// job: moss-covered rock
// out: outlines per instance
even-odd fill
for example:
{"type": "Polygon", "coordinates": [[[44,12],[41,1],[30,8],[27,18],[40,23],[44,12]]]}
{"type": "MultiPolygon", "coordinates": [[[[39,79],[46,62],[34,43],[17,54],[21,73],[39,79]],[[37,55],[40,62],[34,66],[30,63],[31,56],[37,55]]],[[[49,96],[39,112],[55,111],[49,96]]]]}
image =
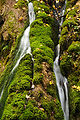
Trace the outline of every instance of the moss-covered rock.
{"type": "MultiPolygon", "coordinates": [[[[21,37],[23,34],[25,27],[29,24],[28,19],[28,17],[26,13],[28,9],[27,8],[28,2],[25,1],[27,0],[18,0],[18,2],[14,1],[10,1],[6,0],[6,7],[8,3],[9,4],[9,8],[6,14],[6,11],[1,12],[4,14],[5,20],[5,21],[1,29],[2,29],[1,35],[3,39],[1,39],[3,43],[3,47],[2,44],[0,47],[6,55],[0,54],[4,56],[5,69],[0,79],[0,85],[2,86],[0,90],[1,91],[5,83],[4,93],[0,101],[0,114],[1,120],[31,120],[59,120],[59,119],[63,120],[63,114],[59,100],[57,96],[58,94],[56,89],[55,76],[54,78],[53,67],[54,51],[55,47],[58,42],[58,24],[55,19],[52,12],[53,9],[52,4],[54,4],[53,1],[43,1],[29,0],[29,2],[32,1],[34,6],[34,8],[36,15],[36,20],[31,24],[30,35],[30,41],[32,53],[32,57],[28,54],[21,60],[19,65],[16,69],[13,74],[9,74],[16,63],[18,57],[15,57],[18,49],[19,47],[21,37]],[[9,51],[9,53],[6,52],[9,51]],[[26,21],[27,18],[27,23],[26,21]]],[[[68,33],[67,29],[68,29],[65,25],[65,32],[61,35],[68,33]]],[[[61,0],[62,3],[64,3],[64,0],[61,0]]]]}
{"type": "Polygon", "coordinates": [[[71,0],[70,2],[69,0],[67,1],[66,14],[67,12],[65,20],[62,26],[62,30],[61,35],[59,42],[61,46],[61,51],[60,62],[60,66],[62,74],[67,77],[69,84],[69,104],[70,108],[69,106],[70,112],[70,120],[72,120],[79,119],[80,113],[80,109],[79,111],[80,105],[80,98],[79,100],[80,92],[80,56],[79,58],[80,54],[80,45],[79,28],[79,12],[80,6],[79,1],[75,0],[71,0]]]}
{"type": "Polygon", "coordinates": [[[6,120],[9,119],[7,120],[14,119],[19,119],[20,114],[23,112],[20,112],[24,110],[24,106],[26,101],[25,102],[26,98],[26,95],[31,88],[32,80],[32,59],[30,55],[26,55],[20,62],[20,64],[17,69],[16,72],[15,74],[14,72],[14,75],[11,81],[7,81],[9,82],[7,83],[11,85],[7,88],[8,90],[8,96],[5,107],[2,118],[3,120],[6,119],[6,120]],[[22,98],[20,96],[21,94],[22,98]],[[16,109],[17,106],[17,111],[16,109]],[[16,94],[16,98],[15,96],[16,94]],[[24,96],[25,94],[25,98],[24,96]],[[11,97],[12,95],[12,99],[11,97]],[[15,111],[14,109],[15,107],[15,111]],[[23,99],[25,100],[22,100],[23,99]]]}

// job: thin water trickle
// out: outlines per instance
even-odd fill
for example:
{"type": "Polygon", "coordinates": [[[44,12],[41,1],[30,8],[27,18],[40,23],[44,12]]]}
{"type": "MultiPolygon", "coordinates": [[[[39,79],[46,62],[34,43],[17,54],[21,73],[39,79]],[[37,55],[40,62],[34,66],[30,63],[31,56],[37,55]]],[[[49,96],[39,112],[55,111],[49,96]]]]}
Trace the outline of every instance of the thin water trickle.
{"type": "MultiPolygon", "coordinates": [[[[69,111],[68,96],[68,83],[66,78],[62,75],[60,70],[59,63],[60,49],[60,45],[58,44],[56,48],[56,56],[57,56],[54,62],[54,71],[56,79],[56,82],[58,90],[60,100],[62,109],[64,114],[64,118],[65,120],[69,120],[69,111]]],[[[63,18],[66,6],[66,2],[65,0],[65,5],[62,7],[61,12],[61,17],[62,15],[60,22],[60,27],[61,27],[63,23],[63,19],[65,18],[63,18]]],[[[60,32],[61,34],[61,31],[59,31],[60,32]]],[[[60,38],[60,33],[59,35],[60,38]]]]}
{"type": "Polygon", "coordinates": [[[62,26],[64,20],[64,16],[63,18],[65,12],[66,4],[66,0],[65,0],[65,4],[64,5],[61,9],[60,15],[61,17],[60,26],[62,26]]]}
{"type": "Polygon", "coordinates": [[[4,88],[3,88],[0,95],[0,100],[3,94],[4,88]]]}
{"type": "Polygon", "coordinates": [[[28,4],[28,8],[29,20],[30,24],[26,29],[24,32],[23,36],[22,36],[20,44],[19,49],[17,53],[17,56],[20,52],[20,56],[15,65],[11,72],[11,75],[15,69],[16,69],[19,64],[21,60],[25,55],[29,53],[29,54],[33,55],[31,53],[31,49],[29,39],[30,26],[31,24],[35,19],[35,15],[33,5],[31,2],[28,4]]]}
{"type": "Polygon", "coordinates": [[[59,59],[60,51],[60,47],[58,43],[57,48],[57,52],[58,50],[57,55],[57,56],[54,62],[54,71],[56,78],[56,82],[58,90],[60,100],[63,112],[64,112],[64,116],[65,120],[69,120],[69,112],[68,99],[68,88],[67,84],[68,84],[67,80],[61,73],[59,65],[59,59]]]}
{"type": "MultiPolygon", "coordinates": [[[[20,43],[19,49],[16,55],[16,58],[19,55],[19,59],[17,61],[13,69],[12,70],[10,74],[10,75],[13,74],[14,71],[17,67],[19,64],[21,60],[27,54],[28,54],[28,53],[32,55],[31,52],[30,42],[29,42],[29,32],[30,32],[30,25],[31,25],[31,23],[35,20],[35,13],[34,13],[33,3],[30,2],[28,5],[29,22],[30,22],[30,25],[26,28],[26,30],[24,31],[24,33],[21,39],[21,42],[20,43]],[[20,55],[19,54],[20,54],[20,55]]],[[[2,90],[0,95],[0,100],[3,94],[4,91],[4,88],[2,90]]]]}

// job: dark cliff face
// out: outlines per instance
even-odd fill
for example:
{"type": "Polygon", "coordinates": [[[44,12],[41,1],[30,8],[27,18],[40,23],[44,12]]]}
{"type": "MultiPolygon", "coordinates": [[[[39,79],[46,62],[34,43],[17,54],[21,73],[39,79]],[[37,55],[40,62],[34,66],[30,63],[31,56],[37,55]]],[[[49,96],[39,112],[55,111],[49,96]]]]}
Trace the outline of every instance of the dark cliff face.
{"type": "MultiPolygon", "coordinates": [[[[28,2],[25,0],[18,0],[18,2],[17,2],[13,0],[6,0],[2,2],[2,0],[0,0],[1,5],[0,8],[0,87],[0,93],[5,83],[6,86],[1,100],[0,101],[0,116],[2,120],[24,120],[59,120],[63,120],[63,113],[58,99],[58,95],[56,87],[56,82],[53,70],[53,61],[55,58],[55,46],[57,45],[58,41],[59,26],[57,25],[59,25],[57,21],[58,19],[53,13],[54,10],[58,11],[64,3],[64,0],[60,0],[60,7],[59,4],[57,9],[55,6],[55,0],[54,1],[46,0],[29,0],[33,2],[35,14],[36,14],[36,20],[31,24],[30,35],[30,41],[32,52],[34,59],[34,64],[33,62],[30,55],[29,54],[27,55],[21,60],[19,65],[16,70],[12,76],[10,76],[10,72],[15,64],[17,62],[16,61],[15,57],[19,46],[20,40],[26,27],[29,25],[28,18],[28,2]],[[35,86],[33,89],[31,88],[33,83],[35,86]]],[[[67,6],[64,18],[65,20],[63,24],[61,30],[62,28],[61,36],[59,41],[61,48],[60,67],[63,75],[64,75],[68,78],[70,89],[69,88],[70,104],[70,118],[71,120],[75,120],[75,118],[79,119],[80,107],[80,96],[79,91],[80,93],[79,77],[80,79],[79,72],[79,60],[80,47],[79,36],[79,10],[80,6],[79,5],[79,1],[75,0],[72,0],[67,2],[67,6]]]]}

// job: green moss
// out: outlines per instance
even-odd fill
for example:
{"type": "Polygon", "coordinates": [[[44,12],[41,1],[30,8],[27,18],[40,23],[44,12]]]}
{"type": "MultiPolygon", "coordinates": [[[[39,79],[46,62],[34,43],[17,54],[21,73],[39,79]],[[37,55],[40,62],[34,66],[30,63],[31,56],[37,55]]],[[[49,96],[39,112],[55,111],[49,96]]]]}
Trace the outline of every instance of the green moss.
{"type": "Polygon", "coordinates": [[[79,85],[80,84],[79,81],[80,77],[79,79],[79,74],[80,74],[79,70],[78,70],[74,72],[69,75],[68,79],[69,83],[71,86],[75,85],[79,85]]]}
{"type": "Polygon", "coordinates": [[[78,0],[67,0],[67,3],[66,8],[70,8],[74,6],[78,0]]]}
{"type": "Polygon", "coordinates": [[[3,5],[4,4],[6,0],[0,0],[0,4],[3,5]]]}
{"type": "Polygon", "coordinates": [[[4,109],[5,102],[8,95],[8,89],[10,80],[11,82],[12,76],[11,78],[10,73],[13,67],[12,60],[14,56],[10,58],[9,59],[9,60],[5,67],[5,69],[1,75],[0,78],[0,83],[1,87],[0,88],[0,93],[4,87],[4,89],[3,94],[1,99],[0,102],[0,119],[2,115],[2,113],[4,109]]]}
{"type": "MultiPolygon", "coordinates": [[[[33,51],[33,57],[35,55],[34,59],[35,58],[37,57],[36,54],[42,54],[42,56],[49,56],[47,57],[53,58],[53,50],[52,52],[51,48],[44,46],[38,46],[40,47],[35,49],[37,50],[33,51]]],[[[45,58],[44,57],[44,59],[45,59],[45,58]]]]}
{"type": "Polygon", "coordinates": [[[46,36],[43,35],[38,37],[38,39],[37,39],[37,36],[31,37],[31,42],[32,44],[31,44],[31,47],[33,52],[33,49],[37,47],[37,48],[41,48],[41,46],[43,46],[45,44],[47,46],[50,47],[52,50],[54,50],[54,44],[53,41],[51,40],[50,36],[46,35],[46,36]],[[37,43],[37,46],[36,46],[37,43]],[[33,42],[33,43],[32,43],[33,42]]]}
{"type": "MultiPolygon", "coordinates": [[[[39,72],[35,73],[34,76],[33,80],[34,84],[41,84],[43,79],[43,74],[42,73],[38,73],[40,72],[39,69],[38,70],[39,72]]],[[[35,68],[35,67],[34,66],[34,68],[35,68]]],[[[35,70],[35,72],[36,72],[36,71],[35,70]]]]}
{"type": "MultiPolygon", "coordinates": [[[[79,91],[80,93],[79,89],[77,89],[79,85],[80,87],[80,68],[79,67],[75,69],[74,69],[72,73],[68,76],[69,86],[69,99],[70,113],[70,119],[74,118],[72,119],[75,120],[77,118],[79,118],[80,114],[80,94],[79,91]]],[[[79,60],[78,63],[79,64],[80,64],[79,60]]]]}
{"type": "Polygon", "coordinates": [[[47,93],[54,97],[55,95],[55,85],[51,84],[53,85],[48,85],[47,88],[47,93]]]}
{"type": "MultiPolygon", "coordinates": [[[[48,69],[52,74],[53,70],[53,66],[54,52],[54,42],[52,42],[57,40],[58,30],[57,31],[58,26],[55,24],[55,20],[47,15],[50,11],[50,9],[43,1],[42,5],[39,1],[36,1],[32,0],[35,6],[34,8],[36,12],[36,17],[37,19],[31,24],[30,37],[30,41],[32,50],[32,54],[34,59],[34,66],[33,63],[31,56],[29,54],[27,55],[21,60],[19,65],[14,72],[13,76],[9,79],[10,70],[7,77],[8,82],[6,82],[7,88],[8,89],[5,89],[4,97],[7,92],[8,97],[6,97],[7,99],[8,100],[4,99],[5,102],[6,100],[4,111],[2,116],[2,120],[44,120],[51,119],[52,112],[54,112],[55,116],[55,118],[60,118],[60,120],[62,116],[60,115],[61,113],[62,115],[61,110],[59,114],[57,114],[57,107],[55,110],[55,106],[54,101],[48,101],[46,104],[46,101],[39,101],[44,98],[44,93],[47,94],[45,90],[43,90],[43,80],[44,78],[42,70],[44,69],[42,65],[44,61],[46,64],[50,64],[48,69]],[[38,91],[38,95],[37,98],[30,96],[32,98],[28,99],[27,100],[26,95],[29,95],[31,91],[31,86],[33,80],[34,84],[40,84],[43,91],[38,91]],[[40,102],[44,108],[43,110],[40,109],[36,101],[29,99],[35,99],[40,102]],[[39,14],[39,10],[40,8],[40,12],[39,14]],[[48,112],[48,116],[47,114],[48,112]]],[[[14,62],[9,70],[13,69],[12,68],[15,64],[19,56],[18,56],[15,61],[15,55],[19,46],[18,42],[19,42],[22,35],[24,35],[20,33],[17,37],[16,41],[14,41],[14,46],[11,48],[10,55],[13,56],[11,61],[10,62],[11,65],[13,59],[14,62]]],[[[15,8],[22,8],[27,6],[27,2],[22,0],[23,1],[19,0],[18,1],[15,5],[15,8]]],[[[14,36],[15,36],[13,33],[11,33],[11,29],[14,28],[15,22],[16,24],[16,18],[14,23],[14,21],[13,21],[9,23],[9,27],[10,27],[9,31],[13,37],[14,36]]],[[[52,90],[56,86],[49,86],[48,88],[49,94],[53,96],[57,93],[53,93],[52,90]],[[50,94],[50,90],[52,93],[50,94]]],[[[13,13],[10,13],[10,15],[14,17],[13,13]]],[[[6,46],[4,46],[3,50],[5,50],[6,46]]],[[[19,30],[23,33],[24,30],[19,30]]],[[[3,99],[1,99],[2,102],[3,99]]],[[[11,16],[10,19],[11,21],[11,16]]]]}
{"type": "Polygon", "coordinates": [[[39,1],[35,1],[33,2],[35,14],[36,13],[39,11],[43,12],[44,11],[47,13],[49,13],[50,10],[48,6],[47,7],[43,1],[42,5],[39,1]]]}
{"type": "Polygon", "coordinates": [[[60,65],[61,71],[64,76],[66,76],[72,72],[71,68],[73,65],[73,63],[72,56],[67,54],[68,53],[64,53],[61,57],[60,65]]]}
{"type": "Polygon", "coordinates": [[[41,26],[42,24],[43,26],[43,22],[42,19],[36,19],[33,23],[32,21],[31,27],[35,27],[33,26],[37,24],[39,25],[41,26]]]}
{"type": "Polygon", "coordinates": [[[78,28],[79,24],[79,1],[77,0],[68,0],[67,3],[66,12],[67,14],[64,22],[62,26],[62,29],[60,41],[59,41],[61,46],[61,50],[60,65],[61,71],[64,76],[66,76],[69,83],[69,106],[70,116],[70,120],[72,120],[79,119],[80,113],[80,95],[79,91],[80,83],[80,64],[79,60],[80,52],[79,53],[80,49],[79,34],[79,26],[78,28]],[[65,31],[65,27],[67,28],[65,31]]]}
{"type": "Polygon", "coordinates": [[[7,84],[10,78],[10,76],[9,75],[12,68],[13,64],[11,64],[11,61],[9,61],[5,68],[4,72],[1,74],[0,79],[0,83],[1,87],[0,88],[0,93],[1,91],[3,87],[3,86],[7,84]]]}
{"type": "Polygon", "coordinates": [[[28,4],[27,1],[22,0],[18,0],[18,1],[15,5],[14,7],[17,8],[27,7],[28,4]]]}
{"type": "MultiPolygon", "coordinates": [[[[6,94],[6,90],[7,92],[8,97],[7,100],[6,105],[3,113],[2,120],[18,119],[19,115],[20,116],[22,109],[23,111],[24,105],[23,103],[25,102],[22,100],[20,100],[20,103],[18,99],[22,99],[19,94],[23,94],[21,93],[24,92],[26,89],[26,91],[31,89],[32,75],[32,61],[31,54],[30,56],[29,54],[25,56],[20,62],[19,66],[17,67],[17,71],[15,71],[13,75],[12,75],[10,79],[8,76],[8,80],[6,84],[7,86],[4,91],[4,95],[3,96],[6,94]],[[12,98],[8,96],[13,95],[13,99],[10,99],[12,98]],[[17,98],[16,98],[14,94],[16,94],[17,98]],[[9,85],[10,83],[10,87],[9,85]],[[10,103],[9,101],[10,101],[11,101],[10,103]],[[8,101],[9,103],[8,105],[8,101]],[[16,108],[17,106],[17,110],[16,108]],[[17,92],[19,93],[16,93],[17,92]]],[[[8,75],[9,77],[9,72],[8,75]]],[[[25,100],[25,97],[24,98],[25,100]]]]}
{"type": "Polygon", "coordinates": [[[47,111],[48,119],[50,120],[50,113],[52,113],[54,119],[59,120],[59,119],[63,120],[64,118],[63,119],[63,114],[59,100],[56,98],[55,97],[53,102],[53,100],[48,101],[47,99],[42,99],[42,105],[41,103],[42,109],[43,107],[46,113],[47,111]]]}
{"type": "Polygon", "coordinates": [[[71,10],[68,14],[68,18],[70,16],[71,17],[75,17],[76,15],[77,10],[75,9],[71,10]]]}
{"type": "Polygon", "coordinates": [[[26,76],[15,79],[15,81],[13,81],[10,85],[9,93],[19,91],[20,92],[22,90],[29,90],[31,86],[30,81],[32,81],[32,80],[27,74],[26,76]]]}
{"type": "Polygon", "coordinates": [[[42,35],[40,36],[45,35],[49,35],[50,37],[51,33],[51,29],[52,28],[48,27],[45,26],[45,28],[43,24],[41,27],[40,25],[35,25],[35,28],[31,28],[30,32],[30,36],[38,36],[42,35]]]}
{"type": "Polygon", "coordinates": [[[31,102],[33,101],[28,101],[27,106],[26,104],[26,108],[22,115],[21,115],[19,119],[21,120],[25,119],[23,120],[46,120],[47,118],[47,114],[40,110],[35,106],[34,107],[34,103],[31,102]]]}
{"type": "Polygon", "coordinates": [[[11,93],[8,97],[6,103],[6,104],[2,118],[2,120],[10,120],[11,118],[11,120],[15,119],[19,120],[18,119],[24,109],[25,101],[26,103],[25,99],[26,93],[25,92],[23,93],[17,93],[19,94],[15,93],[11,93]]]}
{"type": "Polygon", "coordinates": [[[62,27],[69,26],[67,27],[72,27],[76,25],[78,25],[78,24],[75,18],[72,19],[72,18],[68,20],[66,20],[64,21],[62,27]]]}
{"type": "Polygon", "coordinates": [[[57,98],[56,100],[56,104],[54,110],[55,111],[54,116],[56,120],[60,120],[58,119],[64,120],[64,116],[63,118],[64,114],[63,116],[63,111],[62,111],[60,102],[57,98]]]}
{"type": "Polygon", "coordinates": [[[37,16],[38,20],[40,18],[42,18],[43,22],[50,25],[51,26],[53,26],[55,21],[54,19],[53,19],[49,16],[47,16],[49,15],[44,12],[40,12],[40,14],[39,12],[37,16]]]}
{"type": "Polygon", "coordinates": [[[65,28],[64,26],[61,32],[61,35],[64,35],[68,33],[68,29],[66,25],[65,28]]]}
{"type": "Polygon", "coordinates": [[[79,92],[72,88],[71,87],[69,95],[70,103],[69,102],[70,106],[70,119],[74,118],[72,119],[75,120],[77,116],[77,119],[80,115],[80,96],[79,92]]]}
{"type": "Polygon", "coordinates": [[[36,60],[35,61],[34,68],[34,72],[41,72],[42,71],[42,67],[40,62],[36,60]]]}
{"type": "Polygon", "coordinates": [[[80,52],[80,42],[78,41],[74,42],[72,42],[72,43],[68,48],[68,52],[70,53],[74,52],[75,53],[79,53],[80,55],[79,50],[80,52]]]}
{"type": "Polygon", "coordinates": [[[52,113],[50,112],[54,110],[54,102],[52,101],[43,100],[42,104],[41,105],[43,109],[44,107],[44,109],[47,113],[48,114],[52,113]]]}
{"type": "Polygon", "coordinates": [[[45,25],[41,19],[40,18],[36,20],[32,23],[30,33],[30,40],[32,51],[33,56],[34,60],[34,76],[33,80],[35,84],[38,84],[42,82],[42,79],[43,77],[41,73],[42,69],[42,62],[46,62],[50,64],[51,68],[52,68],[53,63],[54,51],[53,53],[54,45],[54,44],[51,38],[51,27],[49,25],[45,26],[45,25]],[[39,75],[37,74],[36,73],[36,72],[40,72],[39,75]]]}
{"type": "MultiPolygon", "coordinates": [[[[63,51],[63,49],[65,50],[67,48],[67,34],[61,35],[60,40],[59,40],[59,43],[61,47],[61,50],[63,51]]],[[[63,33],[62,33],[63,34],[63,33]]]]}

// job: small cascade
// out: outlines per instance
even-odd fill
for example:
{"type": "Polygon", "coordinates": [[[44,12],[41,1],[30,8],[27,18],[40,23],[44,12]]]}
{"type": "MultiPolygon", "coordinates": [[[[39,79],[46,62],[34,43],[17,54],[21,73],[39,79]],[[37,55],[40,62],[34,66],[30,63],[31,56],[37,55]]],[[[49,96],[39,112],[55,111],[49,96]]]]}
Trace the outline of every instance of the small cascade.
{"type": "Polygon", "coordinates": [[[69,112],[68,99],[68,85],[67,87],[68,83],[67,80],[61,73],[59,65],[59,61],[60,51],[60,47],[58,43],[57,48],[57,56],[54,62],[54,71],[56,78],[56,82],[58,90],[60,100],[63,112],[64,112],[64,116],[65,120],[69,120],[69,112]]]}
{"type": "Polygon", "coordinates": [[[3,94],[4,88],[4,87],[3,88],[0,95],[0,100],[3,94]]]}
{"type": "Polygon", "coordinates": [[[60,10],[61,21],[60,22],[60,26],[62,26],[64,20],[64,16],[66,5],[66,0],[65,0],[65,4],[64,5],[60,10]]]}
{"type": "MultiPolygon", "coordinates": [[[[58,44],[56,48],[56,56],[57,56],[54,62],[54,71],[56,79],[56,82],[58,90],[60,100],[62,109],[64,114],[64,118],[65,120],[69,120],[69,111],[68,96],[68,84],[67,80],[61,73],[59,65],[60,50],[60,45],[58,44]]],[[[61,19],[59,23],[60,27],[61,28],[61,27],[63,23],[64,17],[63,18],[66,6],[66,0],[65,1],[65,3],[63,7],[61,8],[60,13],[61,19]]],[[[60,38],[61,30],[61,29],[59,29],[59,34],[60,32],[59,36],[60,38]]]]}
{"type": "MultiPolygon", "coordinates": [[[[31,54],[32,57],[32,54],[31,54],[31,47],[30,47],[30,42],[29,42],[29,32],[30,32],[30,25],[31,25],[31,23],[35,20],[35,13],[34,13],[33,3],[30,2],[28,5],[28,14],[29,14],[29,21],[30,23],[29,25],[24,32],[23,36],[22,35],[21,42],[20,43],[19,49],[16,55],[16,58],[19,55],[19,58],[16,63],[10,74],[10,75],[13,74],[14,71],[17,67],[18,66],[21,60],[26,54],[28,54],[28,53],[31,54]],[[20,55],[19,54],[20,54],[20,55]]],[[[2,90],[0,95],[0,100],[2,96],[3,95],[4,89],[6,87],[4,86],[4,88],[2,90]]]]}
{"type": "Polygon", "coordinates": [[[31,53],[31,49],[29,39],[30,26],[31,24],[35,19],[35,15],[33,5],[31,2],[28,4],[28,8],[29,20],[30,24],[26,29],[24,32],[23,36],[22,36],[20,44],[19,49],[17,53],[17,57],[20,52],[20,56],[16,63],[16,64],[12,70],[11,73],[12,74],[15,69],[16,69],[19,64],[21,60],[25,55],[29,53],[29,54],[33,55],[31,53]]]}

